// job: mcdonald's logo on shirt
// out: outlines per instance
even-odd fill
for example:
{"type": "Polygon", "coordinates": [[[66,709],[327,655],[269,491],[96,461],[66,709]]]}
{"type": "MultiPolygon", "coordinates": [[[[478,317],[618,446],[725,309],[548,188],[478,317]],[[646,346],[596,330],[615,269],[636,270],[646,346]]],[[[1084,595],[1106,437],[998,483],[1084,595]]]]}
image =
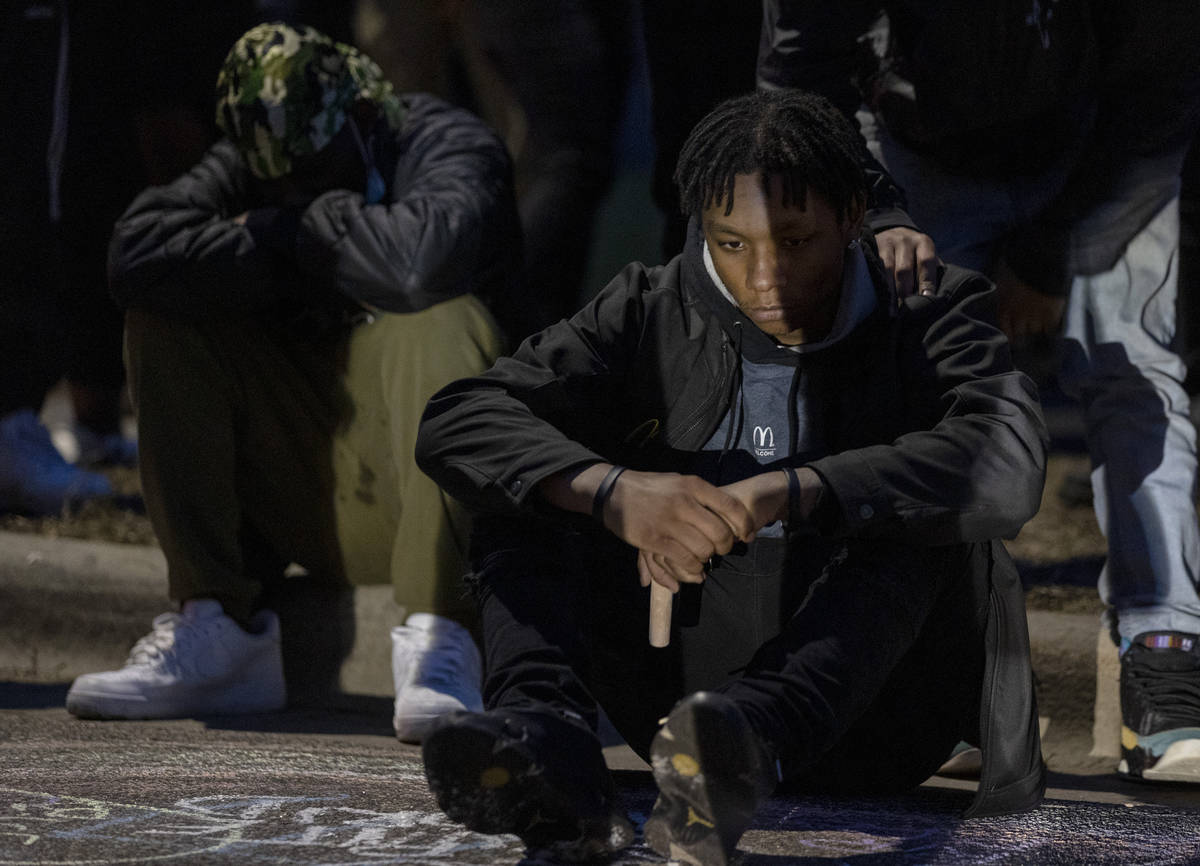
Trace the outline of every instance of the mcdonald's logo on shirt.
{"type": "Polygon", "coordinates": [[[755,426],[752,433],[755,455],[760,458],[775,456],[775,444],[773,431],[770,426],[755,426]]]}

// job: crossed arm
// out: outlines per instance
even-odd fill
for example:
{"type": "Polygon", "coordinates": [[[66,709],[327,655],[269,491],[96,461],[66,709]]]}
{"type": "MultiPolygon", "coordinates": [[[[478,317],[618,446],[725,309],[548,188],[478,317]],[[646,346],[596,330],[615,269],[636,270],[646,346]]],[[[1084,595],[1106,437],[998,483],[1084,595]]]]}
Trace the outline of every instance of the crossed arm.
{"type": "MultiPolygon", "coordinates": [[[[654,581],[675,592],[681,583],[702,583],[705,563],[713,556],[728,553],[736,541],[750,542],[760,528],[789,516],[789,472],[795,472],[800,491],[797,512],[806,517],[816,505],[822,484],[819,475],[805,466],[795,470],[771,470],[719,488],[698,477],[671,473],[624,471],[604,504],[602,516],[605,527],[639,551],[639,576],[643,587],[654,581]]],[[[561,472],[547,478],[538,486],[543,499],[560,509],[590,514],[598,486],[612,465],[601,461],[578,471],[561,472]]]]}

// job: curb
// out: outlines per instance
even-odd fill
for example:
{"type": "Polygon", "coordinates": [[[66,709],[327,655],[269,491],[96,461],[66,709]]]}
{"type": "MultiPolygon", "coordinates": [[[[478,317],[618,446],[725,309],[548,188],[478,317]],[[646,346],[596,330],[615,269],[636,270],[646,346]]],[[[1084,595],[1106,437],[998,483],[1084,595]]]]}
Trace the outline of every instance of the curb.
{"type": "MultiPolygon", "coordinates": [[[[136,640],[147,633],[154,616],[176,608],[168,597],[166,561],[158,547],[60,538],[0,531],[0,681],[31,683],[63,683],[85,672],[120,668],[136,640]]],[[[293,704],[340,703],[339,696],[393,696],[390,629],[403,623],[406,612],[392,600],[391,586],[365,586],[337,592],[315,590],[299,579],[277,607],[284,633],[284,667],[293,704]]]]}
{"type": "Polygon", "coordinates": [[[22,533],[0,532],[0,679],[27,682],[64,682],[83,672],[121,666],[131,645],[147,631],[152,618],[168,608],[165,559],[156,547],[54,538],[22,533]]]}

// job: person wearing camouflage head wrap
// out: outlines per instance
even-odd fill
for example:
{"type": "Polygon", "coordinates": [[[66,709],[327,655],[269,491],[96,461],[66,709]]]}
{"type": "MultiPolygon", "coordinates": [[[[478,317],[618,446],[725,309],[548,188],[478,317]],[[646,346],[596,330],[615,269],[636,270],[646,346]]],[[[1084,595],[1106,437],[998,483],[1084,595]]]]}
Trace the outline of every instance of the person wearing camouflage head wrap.
{"type": "MultiPolygon", "coordinates": [[[[115,223],[110,248],[110,289],[126,313],[126,358],[138,413],[145,507],[167,557],[171,597],[182,606],[182,615],[156,620],[155,640],[172,631],[172,649],[151,659],[142,653],[120,670],[81,675],[67,694],[68,711],[86,717],[162,717],[275,710],[286,701],[280,630],[267,599],[321,583],[340,594],[346,583],[392,585],[393,661],[396,735],[415,741],[445,712],[481,705],[478,651],[463,624],[476,616],[472,600],[461,591],[469,516],[417,467],[412,454],[417,425],[430,395],[451,381],[480,374],[501,352],[504,334],[491,314],[510,311],[521,246],[509,158],[502,142],[478,117],[425,93],[395,94],[370,59],[309,29],[270,24],[253,28],[236,42],[218,78],[217,119],[224,134],[190,170],[169,184],[145,189],[115,223]],[[284,588],[263,554],[303,565],[309,576],[284,588]],[[196,658],[226,659],[219,672],[196,658]]],[[[338,663],[347,637],[336,625],[314,644],[311,630],[295,643],[338,663]]],[[[389,672],[375,668],[362,687],[380,691],[389,672]]],[[[329,688],[301,664],[307,688],[329,688]]]]}
{"type": "Polygon", "coordinates": [[[237,41],[227,56],[217,79],[216,123],[223,133],[236,144],[254,175],[263,180],[277,179],[291,172],[295,159],[319,153],[342,128],[354,103],[363,99],[375,104],[391,129],[399,129],[403,119],[403,107],[376,63],[351,46],[339,43],[308,26],[294,27],[281,23],[265,23],[252,28],[237,41]]]}

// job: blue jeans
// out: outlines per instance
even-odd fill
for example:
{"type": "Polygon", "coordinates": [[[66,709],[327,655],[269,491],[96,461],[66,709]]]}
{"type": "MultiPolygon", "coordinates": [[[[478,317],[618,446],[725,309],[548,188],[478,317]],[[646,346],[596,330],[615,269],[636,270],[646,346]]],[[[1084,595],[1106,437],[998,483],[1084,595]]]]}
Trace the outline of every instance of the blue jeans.
{"type": "MultiPolygon", "coordinates": [[[[1189,418],[1184,364],[1174,348],[1179,236],[1179,204],[1177,196],[1130,240],[1121,258],[1109,271],[1073,278],[1063,325],[1060,382],[1065,391],[1082,402],[1092,471],[1097,521],[1108,542],[1108,557],[1098,589],[1123,640],[1145,631],[1170,629],[1200,634],[1200,537],[1193,497],[1197,468],[1195,430],[1189,418]]],[[[951,175],[889,136],[871,115],[861,112],[858,117],[873,153],[907,192],[911,217],[934,238],[942,259],[987,273],[991,270],[1005,235],[1037,214],[1063,188],[1070,165],[1053,165],[1040,175],[1002,180],[951,175]]],[[[1097,218],[1098,223],[1115,217],[1119,203],[1097,218]]]]}

